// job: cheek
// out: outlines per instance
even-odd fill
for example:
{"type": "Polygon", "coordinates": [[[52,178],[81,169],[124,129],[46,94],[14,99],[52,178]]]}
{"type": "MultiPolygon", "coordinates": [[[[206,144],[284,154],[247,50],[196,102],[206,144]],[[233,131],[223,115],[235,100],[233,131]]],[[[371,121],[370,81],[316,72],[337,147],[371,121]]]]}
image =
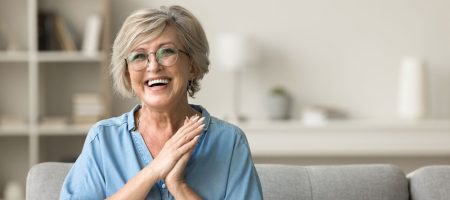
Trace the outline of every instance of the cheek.
{"type": "Polygon", "coordinates": [[[135,87],[140,84],[140,82],[142,77],[143,76],[137,73],[131,73],[129,74],[130,82],[132,87],[135,87]]]}

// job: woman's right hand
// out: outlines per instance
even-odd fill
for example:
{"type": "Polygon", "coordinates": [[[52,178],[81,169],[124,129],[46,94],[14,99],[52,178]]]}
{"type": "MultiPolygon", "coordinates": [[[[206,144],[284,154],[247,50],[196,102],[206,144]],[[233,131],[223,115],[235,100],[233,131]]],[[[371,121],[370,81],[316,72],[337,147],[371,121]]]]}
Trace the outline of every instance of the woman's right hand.
{"type": "Polygon", "coordinates": [[[200,135],[202,131],[204,126],[203,122],[204,118],[202,118],[195,116],[188,119],[186,119],[184,125],[167,141],[158,155],[154,160],[149,166],[154,173],[158,174],[158,179],[165,179],[167,175],[173,168],[180,158],[194,148],[198,140],[198,136],[200,135]]]}

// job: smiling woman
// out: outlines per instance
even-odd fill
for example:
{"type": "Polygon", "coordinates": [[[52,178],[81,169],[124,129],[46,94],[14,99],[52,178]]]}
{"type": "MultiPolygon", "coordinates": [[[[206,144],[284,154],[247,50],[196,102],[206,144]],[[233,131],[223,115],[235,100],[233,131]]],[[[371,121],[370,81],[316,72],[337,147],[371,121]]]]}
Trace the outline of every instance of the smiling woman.
{"type": "Polygon", "coordinates": [[[127,18],[114,41],[111,72],[116,90],[125,97],[135,97],[141,102],[129,112],[117,117],[101,121],[92,127],[87,137],[81,154],[66,177],[61,193],[61,199],[238,199],[262,199],[261,185],[253,163],[246,137],[240,128],[211,116],[203,106],[188,104],[188,96],[193,97],[200,88],[199,82],[208,71],[209,61],[209,47],[204,31],[197,19],[187,10],[179,6],[172,6],[167,8],[138,10],[127,18]]]}

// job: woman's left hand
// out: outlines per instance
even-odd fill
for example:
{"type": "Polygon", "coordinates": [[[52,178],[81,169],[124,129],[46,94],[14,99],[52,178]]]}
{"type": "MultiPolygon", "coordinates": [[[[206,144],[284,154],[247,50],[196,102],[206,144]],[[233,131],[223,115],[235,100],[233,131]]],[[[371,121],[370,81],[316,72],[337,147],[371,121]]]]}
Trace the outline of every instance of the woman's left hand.
{"type": "MultiPolygon", "coordinates": [[[[185,181],[184,174],[185,168],[191,156],[193,151],[196,147],[194,146],[190,149],[184,154],[182,156],[177,162],[170,172],[166,175],[165,182],[168,189],[176,199],[180,198],[185,200],[188,196],[189,198],[190,199],[202,199],[196,194],[195,194],[187,184],[185,181]]],[[[195,137],[200,137],[200,134],[195,137]]]]}
{"type": "Polygon", "coordinates": [[[188,162],[194,148],[192,148],[181,157],[177,162],[173,168],[168,174],[166,177],[165,181],[167,186],[170,191],[171,189],[172,188],[178,188],[183,184],[185,184],[184,177],[184,170],[188,162]]]}

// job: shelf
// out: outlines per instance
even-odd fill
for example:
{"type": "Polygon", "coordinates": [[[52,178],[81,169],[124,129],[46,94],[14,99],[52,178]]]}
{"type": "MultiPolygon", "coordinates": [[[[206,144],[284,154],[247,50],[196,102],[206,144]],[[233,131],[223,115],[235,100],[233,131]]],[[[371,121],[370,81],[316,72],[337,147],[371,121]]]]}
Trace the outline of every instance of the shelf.
{"type": "Polygon", "coordinates": [[[54,51],[50,51],[48,52],[39,52],[38,55],[38,61],[41,62],[101,62],[103,53],[100,52],[96,54],[85,54],[81,52],[68,52],[54,51]]]}
{"type": "Polygon", "coordinates": [[[256,157],[287,157],[291,156],[314,157],[341,156],[408,156],[412,157],[417,156],[450,156],[450,120],[446,119],[440,120],[427,120],[414,122],[390,121],[339,121],[331,122],[327,125],[323,126],[314,127],[302,125],[297,122],[287,122],[251,123],[239,125],[246,133],[252,153],[256,157]]]}
{"type": "MultiPolygon", "coordinates": [[[[0,200],[3,195],[1,188],[7,181],[17,180],[25,184],[26,176],[30,167],[42,161],[67,161],[79,154],[91,125],[80,125],[48,126],[52,121],[43,125],[39,122],[47,116],[72,116],[73,101],[73,95],[79,93],[99,93],[108,106],[110,97],[110,84],[108,71],[110,48],[110,0],[86,1],[24,0],[18,1],[1,1],[0,6],[0,86],[0,158],[4,161],[0,166],[0,200]],[[61,32],[54,31],[55,21],[46,20],[43,27],[41,11],[48,11],[58,14],[67,25],[67,31],[73,33],[76,47],[80,48],[85,37],[86,21],[91,14],[100,14],[102,21],[97,53],[89,54],[82,51],[67,52],[62,50],[48,51],[39,51],[44,37],[62,43],[61,32]]],[[[67,49],[56,44],[54,49],[67,49]]]]}
{"type": "Polygon", "coordinates": [[[0,125],[0,136],[27,136],[28,134],[29,129],[27,125],[0,125]]]}
{"type": "Polygon", "coordinates": [[[58,125],[54,126],[46,125],[40,125],[38,130],[39,134],[40,135],[53,136],[57,136],[76,135],[83,136],[87,135],[88,132],[92,125],[88,124],[84,125],[74,125],[70,124],[72,125],[58,125]]]}
{"type": "Polygon", "coordinates": [[[0,52],[0,62],[27,62],[28,60],[28,52],[12,52],[2,51],[4,52],[0,52]]]}
{"type": "Polygon", "coordinates": [[[277,121],[251,121],[238,124],[241,128],[252,131],[259,131],[266,132],[277,131],[300,132],[334,132],[375,131],[388,131],[392,132],[401,131],[399,132],[408,131],[450,131],[450,119],[429,119],[413,121],[405,121],[396,119],[390,120],[331,120],[321,125],[305,125],[299,120],[277,121]]]}

